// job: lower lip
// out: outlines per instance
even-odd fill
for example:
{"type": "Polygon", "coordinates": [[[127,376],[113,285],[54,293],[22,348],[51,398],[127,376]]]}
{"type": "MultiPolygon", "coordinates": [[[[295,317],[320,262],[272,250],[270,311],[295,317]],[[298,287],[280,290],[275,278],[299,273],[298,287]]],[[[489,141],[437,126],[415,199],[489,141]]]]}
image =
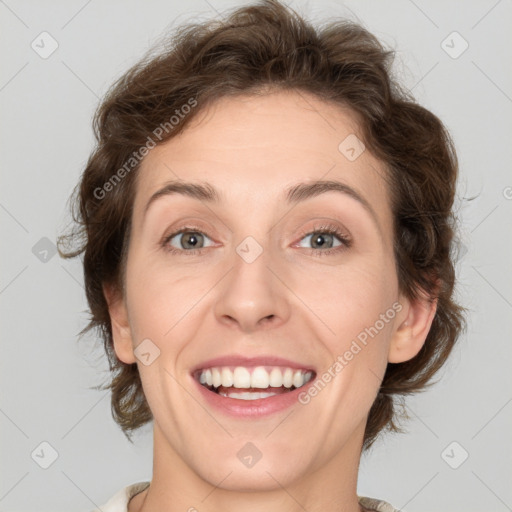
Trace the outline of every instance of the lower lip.
{"type": "Polygon", "coordinates": [[[264,417],[284,410],[298,403],[298,398],[299,394],[305,391],[314,382],[315,376],[307,383],[301,387],[291,391],[269,397],[252,400],[245,400],[226,397],[218,394],[209,390],[198,382],[194,377],[191,377],[198,387],[201,394],[208,404],[226,414],[234,417],[247,418],[264,417]]]}

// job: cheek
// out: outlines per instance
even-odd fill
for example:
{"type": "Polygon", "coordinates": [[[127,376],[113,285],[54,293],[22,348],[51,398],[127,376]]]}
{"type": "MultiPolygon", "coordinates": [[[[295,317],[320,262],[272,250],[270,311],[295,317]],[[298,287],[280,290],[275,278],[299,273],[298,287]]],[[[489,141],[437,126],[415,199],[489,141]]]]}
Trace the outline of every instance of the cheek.
{"type": "Polygon", "coordinates": [[[396,312],[392,307],[399,295],[395,269],[383,259],[374,261],[361,261],[353,265],[342,265],[318,272],[303,272],[297,282],[298,294],[306,305],[317,314],[318,320],[323,322],[327,335],[322,337],[334,348],[342,348],[348,342],[367,330],[377,325],[377,329],[382,336],[388,335],[396,312]],[[384,322],[380,319],[387,314],[384,322]]]}
{"type": "Polygon", "coordinates": [[[194,333],[194,306],[197,302],[203,285],[190,276],[184,277],[168,267],[164,269],[161,265],[151,264],[145,257],[138,260],[134,257],[128,269],[129,278],[127,284],[128,305],[133,341],[135,347],[144,340],[148,339],[157,347],[149,350],[150,354],[158,354],[150,365],[138,364],[139,371],[145,395],[152,411],[165,411],[173,393],[177,397],[180,389],[175,380],[177,376],[181,353],[194,333]]]}
{"type": "MultiPolygon", "coordinates": [[[[317,391],[309,390],[321,397],[322,409],[319,413],[338,425],[346,425],[347,413],[356,423],[363,420],[376,396],[387,364],[387,356],[397,314],[401,307],[397,301],[398,289],[395,271],[385,267],[383,261],[370,265],[353,266],[333,272],[328,278],[310,277],[304,278],[302,291],[304,299],[321,320],[315,320],[315,332],[329,355],[325,360],[325,364],[317,378],[320,382],[316,386],[317,391]]],[[[312,396],[302,396],[304,401],[314,400],[312,396]]],[[[336,442],[334,435],[332,442],[336,442]]]]}
{"type": "Polygon", "coordinates": [[[181,321],[191,310],[208,288],[204,280],[182,271],[176,267],[163,266],[160,262],[153,262],[147,258],[138,258],[135,254],[127,269],[128,273],[127,292],[131,326],[138,338],[155,337],[155,343],[159,344],[158,339],[162,342],[170,337],[173,331],[179,330],[181,321]]]}

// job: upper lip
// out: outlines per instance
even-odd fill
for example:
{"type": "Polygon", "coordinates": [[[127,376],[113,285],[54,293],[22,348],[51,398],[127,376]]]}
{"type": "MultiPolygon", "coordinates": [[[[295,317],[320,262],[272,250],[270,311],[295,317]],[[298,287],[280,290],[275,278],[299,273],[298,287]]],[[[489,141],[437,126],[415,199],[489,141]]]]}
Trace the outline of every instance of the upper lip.
{"type": "Polygon", "coordinates": [[[192,373],[205,369],[216,367],[229,366],[254,367],[259,366],[275,366],[288,367],[294,369],[303,369],[311,371],[315,371],[311,365],[298,362],[276,356],[266,355],[254,357],[250,357],[239,355],[225,355],[202,362],[193,368],[192,373]]]}

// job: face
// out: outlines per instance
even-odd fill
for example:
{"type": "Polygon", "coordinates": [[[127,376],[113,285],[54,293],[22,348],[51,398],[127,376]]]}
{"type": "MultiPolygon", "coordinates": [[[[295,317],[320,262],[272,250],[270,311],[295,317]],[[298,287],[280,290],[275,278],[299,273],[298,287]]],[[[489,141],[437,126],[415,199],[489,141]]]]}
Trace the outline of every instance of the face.
{"type": "Polygon", "coordinates": [[[146,398],[154,416],[156,454],[215,486],[229,474],[222,486],[227,489],[268,489],[283,486],[358,460],[368,412],[376,396],[388,360],[411,357],[421,346],[417,343],[409,349],[400,337],[411,318],[411,306],[399,293],[393,250],[393,220],[383,164],[356,144],[360,133],[354,114],[308,95],[282,92],[260,97],[240,97],[220,100],[194,120],[183,133],[149,152],[139,169],[126,271],[126,297],[112,310],[116,353],[124,362],[137,362],[146,398]],[[172,181],[174,188],[151,199],[154,194],[172,181]],[[179,189],[185,182],[197,186],[179,189]]]}

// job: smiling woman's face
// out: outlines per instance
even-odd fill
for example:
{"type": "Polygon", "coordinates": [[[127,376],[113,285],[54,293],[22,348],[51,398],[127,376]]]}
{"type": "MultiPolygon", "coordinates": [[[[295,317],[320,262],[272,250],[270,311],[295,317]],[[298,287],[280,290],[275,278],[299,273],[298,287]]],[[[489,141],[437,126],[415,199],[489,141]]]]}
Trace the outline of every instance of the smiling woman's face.
{"type": "Polygon", "coordinates": [[[123,362],[138,364],[146,398],[154,416],[155,466],[195,476],[227,489],[271,489],[314,475],[333,475],[333,469],[358,463],[367,415],[389,360],[396,362],[412,357],[422,344],[405,344],[412,305],[400,296],[393,252],[393,220],[383,166],[367,150],[354,160],[351,151],[340,152],[340,142],[361,131],[351,113],[306,94],[281,92],[261,97],[225,98],[194,120],[183,133],[150,151],[139,170],[126,272],[126,301],[111,305],[116,353],[123,362]],[[250,400],[254,395],[229,396],[236,387],[248,388],[271,385],[270,397],[250,400]],[[191,187],[150,198],[170,182],[200,185],[208,191],[191,187]],[[220,378],[213,373],[213,385],[223,384],[220,395],[199,384],[199,379],[206,380],[212,367],[219,368],[220,378]],[[317,181],[332,182],[330,187],[292,189],[317,181]],[[133,350],[145,339],[144,355],[140,362],[133,350]],[[314,377],[297,390],[290,389],[290,377],[298,387],[310,376],[314,377]]]}

